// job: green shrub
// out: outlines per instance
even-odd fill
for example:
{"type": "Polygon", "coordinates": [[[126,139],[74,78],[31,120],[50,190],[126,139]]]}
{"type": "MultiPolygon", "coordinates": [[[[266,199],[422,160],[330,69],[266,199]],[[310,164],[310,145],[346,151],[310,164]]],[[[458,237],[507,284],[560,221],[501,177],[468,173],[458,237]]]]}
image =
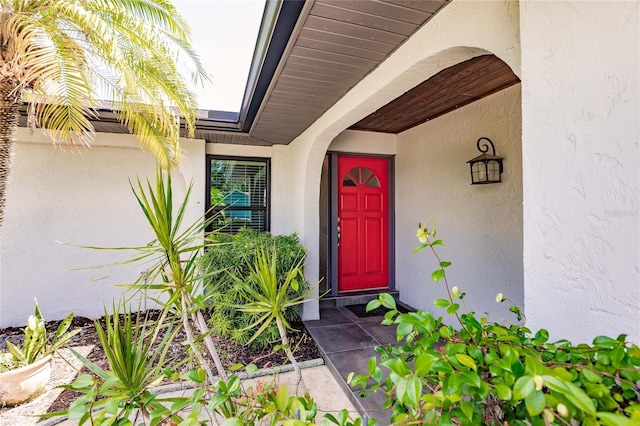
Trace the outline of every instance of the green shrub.
{"type": "MultiPolygon", "coordinates": [[[[246,328],[260,318],[259,314],[239,311],[235,306],[243,305],[251,301],[246,290],[246,285],[251,285],[253,290],[258,290],[257,286],[249,280],[258,248],[270,249],[275,246],[277,259],[277,275],[279,284],[284,282],[286,275],[306,254],[306,250],[301,244],[297,234],[285,236],[274,236],[269,233],[259,233],[253,230],[244,229],[234,235],[218,233],[210,235],[210,245],[200,259],[200,265],[206,278],[204,287],[207,304],[211,311],[211,328],[217,334],[228,337],[242,344],[246,344],[256,332],[256,328],[250,329],[246,328]],[[232,275],[246,278],[241,283],[233,279],[232,275]]],[[[262,335],[251,343],[255,347],[265,347],[271,342],[278,341],[280,337],[276,324],[272,324],[262,335]]],[[[289,298],[293,299],[305,293],[310,285],[304,280],[297,289],[290,288],[287,294],[289,298]]],[[[294,320],[298,314],[297,306],[285,310],[285,316],[288,321],[294,320]]]]}
{"type": "MultiPolygon", "coordinates": [[[[477,318],[473,312],[460,313],[460,300],[466,295],[456,287],[449,287],[445,270],[452,264],[440,259],[435,249],[443,241],[435,239],[436,231],[422,226],[417,235],[422,244],[414,251],[430,248],[440,267],[430,275],[432,280],[445,286],[449,297],[435,300],[434,306],[445,310],[457,320],[458,327],[443,324],[442,319],[423,311],[400,314],[392,297],[386,294],[371,302],[366,309],[374,309],[382,305],[388,308],[383,324],[397,324],[397,337],[402,346],[377,347],[381,361],[373,357],[369,362],[367,374],[349,377],[351,384],[383,391],[387,398],[383,408],[393,408],[392,424],[547,426],[551,425],[628,426],[640,424],[640,350],[637,345],[627,342],[624,334],[614,338],[603,336],[596,337],[591,344],[572,345],[567,339],[552,343],[548,341],[549,333],[543,329],[534,333],[522,324],[507,325],[492,323],[485,318],[477,318]]],[[[518,307],[511,307],[520,322],[523,317],[518,307]]],[[[508,300],[499,293],[496,302],[508,300]]]]}

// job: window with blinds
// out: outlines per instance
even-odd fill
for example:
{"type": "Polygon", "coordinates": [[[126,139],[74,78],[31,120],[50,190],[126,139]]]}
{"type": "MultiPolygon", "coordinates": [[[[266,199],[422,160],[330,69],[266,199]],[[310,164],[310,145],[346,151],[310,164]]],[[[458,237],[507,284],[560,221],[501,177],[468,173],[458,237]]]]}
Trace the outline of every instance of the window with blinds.
{"type": "Polygon", "coordinates": [[[242,228],[249,228],[260,232],[269,230],[269,219],[268,215],[269,197],[270,165],[268,159],[252,158],[239,158],[207,156],[208,164],[209,185],[208,192],[209,196],[208,205],[208,210],[214,218],[210,231],[235,233],[242,228]]]}

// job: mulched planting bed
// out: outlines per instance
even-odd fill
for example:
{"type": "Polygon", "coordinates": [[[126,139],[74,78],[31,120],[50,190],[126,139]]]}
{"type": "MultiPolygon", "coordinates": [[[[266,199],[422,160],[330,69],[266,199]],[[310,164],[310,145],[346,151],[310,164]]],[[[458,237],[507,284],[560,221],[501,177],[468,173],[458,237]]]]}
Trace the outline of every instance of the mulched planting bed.
{"type": "MultiPolygon", "coordinates": [[[[273,353],[272,347],[261,349],[243,346],[228,339],[214,335],[213,339],[226,370],[237,364],[247,365],[254,364],[259,368],[274,367],[289,363],[283,350],[273,353]]],[[[71,329],[79,328],[83,331],[73,338],[70,344],[71,348],[92,345],[96,345],[88,355],[87,358],[102,368],[107,369],[108,365],[95,328],[93,320],[82,317],[74,317],[71,329]]],[[[298,362],[321,358],[321,353],[301,322],[291,324],[296,331],[288,333],[295,358],[298,362]]],[[[31,407],[34,413],[54,412],[66,409],[80,394],[70,390],[64,390],[52,404],[46,407],[42,407],[43,411],[38,411],[36,407],[31,407]]],[[[22,327],[11,327],[0,330],[0,350],[6,350],[6,339],[16,344],[21,342],[23,336],[22,327]]],[[[185,337],[182,331],[172,342],[167,355],[169,359],[184,359],[188,346],[184,344],[185,337]]],[[[52,321],[47,323],[48,333],[54,333],[60,321],[52,321]]],[[[3,413],[11,410],[0,406],[0,424],[2,424],[3,413]]],[[[151,317],[157,316],[157,311],[151,311],[146,312],[151,317]]],[[[99,320],[104,328],[104,317],[99,320]]],[[[186,370],[190,367],[186,365],[180,368],[186,370]]],[[[207,358],[205,350],[205,356],[213,367],[213,362],[207,358]]],[[[89,372],[85,367],[82,372],[89,372]]],[[[274,341],[273,346],[280,343],[274,341]]],[[[53,370],[52,375],[57,374],[53,370]]]]}

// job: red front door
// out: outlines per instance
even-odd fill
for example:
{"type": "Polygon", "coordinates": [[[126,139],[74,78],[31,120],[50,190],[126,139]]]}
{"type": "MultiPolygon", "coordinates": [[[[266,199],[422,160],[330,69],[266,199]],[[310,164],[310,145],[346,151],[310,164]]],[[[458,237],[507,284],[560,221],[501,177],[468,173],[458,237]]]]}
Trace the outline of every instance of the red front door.
{"type": "Polygon", "coordinates": [[[338,160],[338,217],[339,235],[338,258],[338,291],[350,291],[388,287],[388,158],[376,158],[341,156],[338,160]]]}

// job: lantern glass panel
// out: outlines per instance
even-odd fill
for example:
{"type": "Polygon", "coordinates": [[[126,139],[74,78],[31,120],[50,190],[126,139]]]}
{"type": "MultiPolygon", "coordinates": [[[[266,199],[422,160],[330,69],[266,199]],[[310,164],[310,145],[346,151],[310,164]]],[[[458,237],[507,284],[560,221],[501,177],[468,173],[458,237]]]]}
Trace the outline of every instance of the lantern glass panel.
{"type": "Polygon", "coordinates": [[[499,162],[494,160],[490,160],[487,165],[487,175],[488,179],[486,179],[490,182],[498,182],[501,180],[500,177],[500,166],[499,162]]]}
{"type": "Polygon", "coordinates": [[[472,165],[472,179],[473,183],[485,182],[487,177],[487,174],[486,165],[484,162],[480,161],[473,164],[472,165]]]}

